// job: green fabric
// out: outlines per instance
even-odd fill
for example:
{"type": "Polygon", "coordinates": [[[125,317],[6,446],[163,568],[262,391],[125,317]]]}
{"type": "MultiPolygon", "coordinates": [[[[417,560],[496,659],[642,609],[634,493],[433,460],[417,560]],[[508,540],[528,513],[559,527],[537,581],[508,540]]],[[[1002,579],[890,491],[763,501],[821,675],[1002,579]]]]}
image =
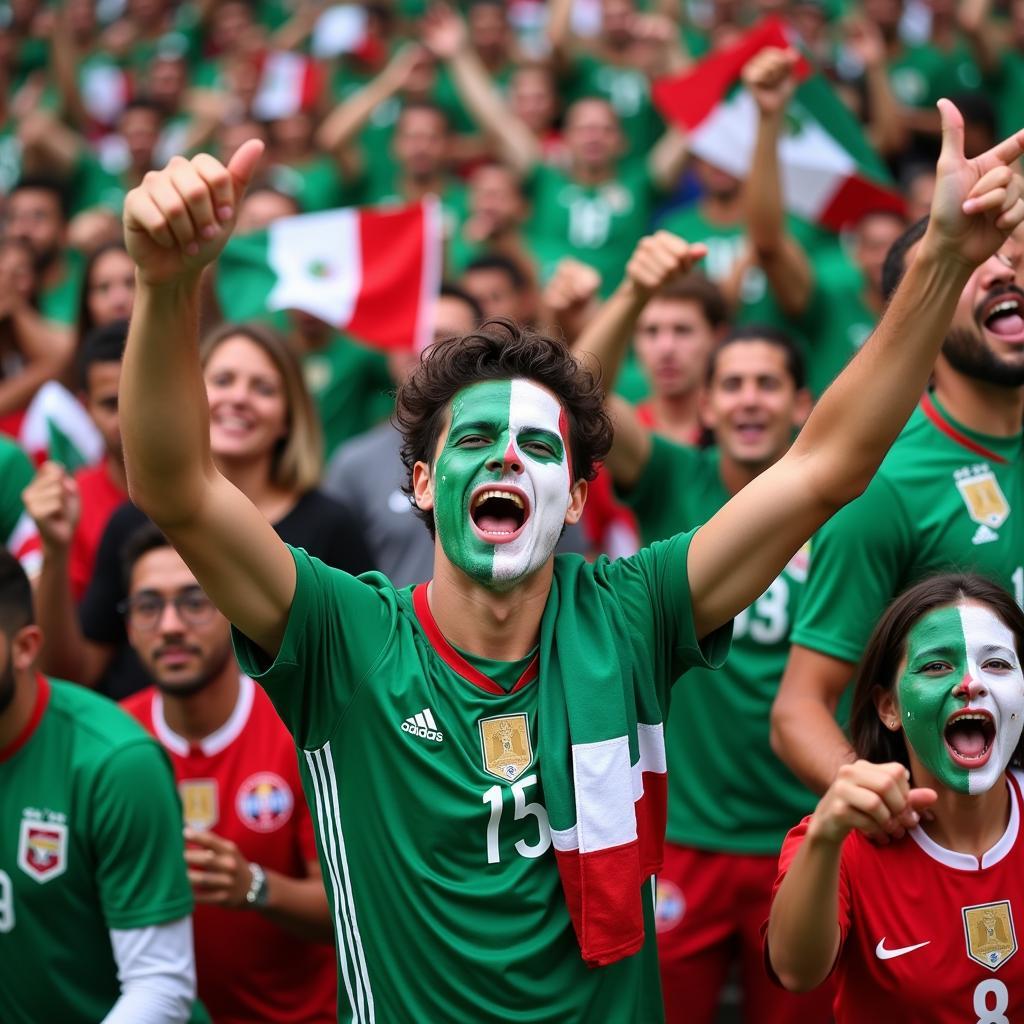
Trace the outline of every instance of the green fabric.
{"type": "Polygon", "coordinates": [[[328,458],[343,442],[369,429],[389,416],[393,409],[394,383],[389,372],[386,356],[336,331],[327,346],[319,350],[305,353],[302,358],[304,376],[319,413],[325,441],[325,453],[328,458]]]}
{"type": "Polygon", "coordinates": [[[21,145],[18,138],[16,126],[13,121],[8,121],[0,125],[0,194],[7,195],[21,177],[21,145]]]}
{"type": "Polygon", "coordinates": [[[627,144],[624,159],[629,163],[642,163],[665,129],[665,124],[651,102],[649,80],[643,72],[632,68],[616,66],[602,61],[593,55],[583,54],[575,59],[563,82],[566,104],[582,98],[598,96],[607,100],[616,112],[627,144]]]}
{"type": "Polygon", "coordinates": [[[958,39],[952,50],[945,52],[928,43],[905,46],[901,54],[888,63],[888,74],[891,88],[898,101],[912,107],[931,107],[942,97],[979,89],[982,84],[981,75],[968,46],[962,39],[958,39]]]}
{"type": "Polygon", "coordinates": [[[1004,138],[1016,131],[1020,126],[1021,112],[1024,108],[1024,54],[1015,48],[1001,53],[998,67],[992,75],[987,76],[983,84],[985,93],[995,105],[997,113],[997,137],[1004,138]]]}
{"type": "Polygon", "coordinates": [[[496,683],[507,693],[511,691],[533,659],[536,653],[536,648],[520,659],[513,661],[498,661],[473,654],[456,647],[459,652],[473,667],[496,683]]]}
{"type": "Polygon", "coordinates": [[[976,571],[993,578],[1024,604],[1024,461],[1021,456],[1021,437],[997,438],[975,433],[945,416],[946,421],[973,442],[1007,460],[1001,463],[973,452],[938,430],[918,407],[863,495],[843,508],[817,532],[812,543],[810,569],[805,593],[791,641],[842,661],[858,662],[870,633],[888,603],[910,585],[931,574],[956,570],[976,571]],[[1006,517],[994,528],[983,522],[984,500],[1006,517]]]}
{"type": "Polygon", "coordinates": [[[19,444],[7,437],[0,434],[0,479],[5,483],[0,491],[0,543],[9,544],[12,534],[24,511],[21,495],[23,491],[35,476],[35,470],[31,461],[19,444]]]}
{"type": "Polygon", "coordinates": [[[360,195],[352,185],[341,180],[341,173],[335,161],[326,156],[315,156],[302,164],[275,164],[268,170],[268,177],[275,188],[295,198],[302,213],[316,212],[355,204],[360,195]]]}
{"type": "MultiPolygon", "coordinates": [[[[533,743],[547,743],[537,725],[544,677],[511,693],[490,693],[475,685],[446,661],[414,615],[411,589],[397,590],[375,572],[354,578],[295,550],[296,591],[278,655],[270,667],[261,651],[235,630],[234,641],[241,668],[264,686],[300,748],[306,794],[317,823],[325,877],[331,877],[323,846],[343,834],[351,903],[356,915],[377,1020],[466,1022],[511,1020],[539,1024],[655,1024],[663,1020],[651,901],[645,899],[646,942],[641,953],[605,968],[587,969],[580,956],[548,838],[546,800],[548,773],[535,745],[514,784],[487,771],[481,744],[480,720],[522,715],[533,743]],[[403,721],[429,708],[444,741],[431,741],[402,730],[403,721]],[[431,985],[409,986],[408,962],[430,950],[431,985]],[[330,787],[332,808],[317,798],[330,787]]],[[[682,535],[625,559],[588,566],[578,561],[569,574],[592,575],[606,602],[616,602],[627,629],[632,675],[644,692],[643,702],[659,701],[686,666],[721,656],[723,639],[715,638],[704,656],[694,634],[685,569],[689,535],[682,535]]],[[[589,674],[592,650],[607,650],[612,639],[580,637],[580,676],[589,674]]],[[[340,944],[343,969],[354,978],[350,944],[340,944]]],[[[327,881],[332,910],[338,911],[338,894],[327,881]]]]}
{"type": "MultiPolygon", "coordinates": [[[[806,572],[805,549],[792,560],[761,597],[736,617],[728,660],[716,673],[699,666],[690,669],[674,690],[665,733],[669,785],[667,839],[674,843],[719,852],[759,855],[776,855],[788,830],[814,807],[817,800],[776,756],[770,745],[770,712],[788,657],[790,627],[798,610],[806,572]]],[[[701,525],[726,504],[730,496],[720,477],[718,450],[685,448],[653,435],[651,457],[634,487],[620,496],[636,514],[643,544],[701,525]]]]}
{"type": "Polygon", "coordinates": [[[550,278],[561,258],[572,257],[597,269],[601,275],[601,297],[608,297],[621,280],[628,260],[638,240],[648,228],[658,192],[645,166],[622,167],[615,178],[595,187],[577,184],[563,170],[541,164],[536,168],[526,184],[532,203],[532,212],[526,227],[526,235],[538,263],[542,280],[550,278]]]}
{"type": "Polygon", "coordinates": [[[815,398],[819,397],[866,340],[876,325],[877,317],[864,300],[866,286],[860,271],[845,257],[837,253],[837,257],[820,256],[814,260],[815,283],[807,310],[798,318],[782,318],[781,323],[803,346],[809,389],[815,398]]]}
{"type": "Polygon", "coordinates": [[[64,249],[65,272],[56,283],[41,290],[38,299],[39,311],[46,318],[67,326],[73,326],[77,323],[81,289],[83,285],[85,259],[76,249],[64,249]]]}
{"type": "Polygon", "coordinates": [[[45,714],[25,745],[0,766],[0,877],[7,927],[0,928],[0,986],[5,1024],[30,1024],[58,1020],[63,1024],[92,1024],[103,1019],[120,994],[109,929],[132,929],[172,922],[192,913],[192,896],[185,872],[180,806],[168,757],[135,721],[108,700],[76,685],[54,681],[45,714]],[[37,825],[66,830],[63,870],[40,881],[19,863],[19,839],[37,825]]]}
{"type": "MultiPolygon", "coordinates": [[[[708,254],[699,264],[710,280],[720,284],[732,275],[734,266],[748,251],[749,243],[743,223],[724,225],[713,222],[705,214],[699,202],[670,212],[660,219],[658,227],[676,234],[691,243],[704,243],[708,248],[708,254]]],[[[781,327],[786,326],[786,318],[768,287],[766,276],[759,267],[752,266],[745,272],[740,290],[740,300],[735,319],[738,324],[757,322],[781,327]]],[[[835,246],[834,235],[798,217],[786,214],[786,228],[814,261],[822,250],[835,246]]]]}

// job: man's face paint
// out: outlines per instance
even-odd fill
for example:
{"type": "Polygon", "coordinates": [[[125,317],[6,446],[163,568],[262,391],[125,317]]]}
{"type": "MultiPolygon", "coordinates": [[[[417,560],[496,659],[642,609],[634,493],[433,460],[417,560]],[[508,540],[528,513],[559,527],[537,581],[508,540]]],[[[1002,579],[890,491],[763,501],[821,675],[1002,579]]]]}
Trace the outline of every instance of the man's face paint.
{"type": "Polygon", "coordinates": [[[463,389],[452,399],[450,429],[435,464],[435,524],[444,552],[451,562],[475,580],[499,588],[508,587],[541,567],[553,552],[562,530],[570,500],[570,463],[565,415],[557,399],[543,388],[525,379],[482,382],[463,389]]]}
{"type": "Polygon", "coordinates": [[[1024,682],[1012,632],[989,608],[971,602],[934,610],[920,619],[908,633],[906,667],[898,682],[898,698],[906,736],[924,767],[946,786],[961,792],[977,795],[990,789],[1002,776],[1018,743],[1024,723],[1024,682]]]}

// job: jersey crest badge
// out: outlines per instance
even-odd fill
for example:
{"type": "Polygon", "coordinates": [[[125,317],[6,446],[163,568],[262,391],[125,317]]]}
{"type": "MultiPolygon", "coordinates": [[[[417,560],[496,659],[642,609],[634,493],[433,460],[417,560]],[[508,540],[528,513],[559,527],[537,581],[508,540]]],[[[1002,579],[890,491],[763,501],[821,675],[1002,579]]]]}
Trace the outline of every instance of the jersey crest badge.
{"type": "Polygon", "coordinates": [[[1017,950],[1017,944],[1010,901],[1005,900],[962,908],[967,954],[971,959],[992,971],[998,970],[1017,950]]]}
{"type": "Polygon", "coordinates": [[[24,818],[21,823],[17,864],[24,873],[39,883],[49,882],[63,874],[67,870],[68,852],[68,829],[66,824],[24,818]]]}
{"type": "Polygon", "coordinates": [[[527,714],[523,713],[478,720],[484,769],[490,774],[507,782],[514,782],[533,761],[533,753],[527,714]]]}
{"type": "Polygon", "coordinates": [[[254,831],[262,833],[273,832],[280,828],[290,819],[294,803],[292,791],[285,780],[273,772],[260,772],[249,777],[240,785],[236,799],[236,812],[241,822],[254,831]]]}
{"type": "Polygon", "coordinates": [[[184,779],[179,782],[178,787],[183,809],[183,818],[186,825],[193,829],[205,831],[214,827],[219,822],[219,808],[217,780],[209,778],[198,778],[196,779],[184,779]]]}
{"type": "Polygon", "coordinates": [[[683,893],[679,886],[671,880],[663,877],[658,877],[656,885],[655,908],[655,917],[656,933],[661,934],[671,930],[683,919],[686,909],[686,901],[683,893]]]}
{"type": "Polygon", "coordinates": [[[954,475],[956,485],[966,505],[970,517],[974,522],[996,530],[1008,519],[1011,509],[994,475],[985,463],[977,466],[965,467],[957,471],[954,475]]]}

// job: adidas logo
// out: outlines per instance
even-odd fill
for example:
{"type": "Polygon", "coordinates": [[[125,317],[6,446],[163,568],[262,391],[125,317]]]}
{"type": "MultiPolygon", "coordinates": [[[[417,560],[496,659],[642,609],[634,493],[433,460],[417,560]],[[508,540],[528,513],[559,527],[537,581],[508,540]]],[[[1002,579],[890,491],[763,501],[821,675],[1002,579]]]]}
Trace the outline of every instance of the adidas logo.
{"type": "Polygon", "coordinates": [[[408,718],[401,724],[402,731],[439,743],[443,741],[443,734],[437,728],[431,709],[426,708],[421,712],[408,718]]]}
{"type": "Polygon", "coordinates": [[[980,524],[972,539],[973,545],[978,545],[995,541],[999,539],[998,533],[985,524],[980,524]]]}

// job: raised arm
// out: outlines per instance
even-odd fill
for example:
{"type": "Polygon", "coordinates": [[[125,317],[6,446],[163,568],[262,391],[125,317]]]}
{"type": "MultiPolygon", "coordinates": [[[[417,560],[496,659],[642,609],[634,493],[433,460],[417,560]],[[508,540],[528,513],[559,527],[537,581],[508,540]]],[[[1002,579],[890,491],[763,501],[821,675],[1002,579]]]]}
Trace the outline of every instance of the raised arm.
{"type": "Polygon", "coordinates": [[[867,132],[874,147],[883,155],[900,154],[906,144],[906,121],[903,110],[890,87],[884,40],[877,25],[865,17],[854,17],[847,20],[845,27],[847,44],[863,65],[869,117],[867,132]]]}
{"type": "MultiPolygon", "coordinates": [[[[708,250],[703,244],[692,245],[666,230],[641,239],[630,258],[623,280],[582,332],[574,347],[575,354],[600,368],[602,385],[607,395],[613,387],[629,347],[640,313],[657,290],[675,275],[687,272],[708,250]]],[[[615,430],[612,447],[606,459],[606,464],[616,484],[627,489],[636,482],[650,458],[651,448],[650,431],[640,423],[631,407],[623,401],[609,397],[615,430]]]]}
{"type": "Polygon", "coordinates": [[[226,167],[206,153],[189,160],[175,156],[164,170],[147,174],[141,185],[129,193],[124,207],[126,245],[137,266],[135,304],[124,357],[120,389],[120,423],[131,499],[165,532],[220,610],[269,655],[277,654],[295,589],[295,567],[289,551],[257,508],[214,467],[209,444],[209,413],[198,353],[199,281],[204,268],[218,256],[232,230],[240,200],[262,152],[262,144],[252,140],[239,148],[226,167]]]}
{"type": "Polygon", "coordinates": [[[422,21],[423,42],[438,59],[448,62],[457,91],[471,114],[484,131],[497,145],[500,158],[523,177],[540,161],[542,155],[539,142],[527,126],[513,114],[494,85],[484,65],[470,43],[465,26],[459,15],[445,5],[435,5],[422,21]]]}
{"type": "Polygon", "coordinates": [[[751,59],[743,69],[743,81],[755,101],[758,111],[758,127],[751,165],[744,188],[749,236],[757,262],[763,268],[773,292],[786,314],[798,316],[807,308],[813,286],[813,274],[804,249],[786,229],[778,150],[788,105],[795,89],[793,70],[797,57],[794,51],[767,47],[751,59]]]}
{"type": "Polygon", "coordinates": [[[961,292],[975,268],[995,252],[1024,219],[1021,179],[1011,170],[1024,148],[1024,129],[971,161],[963,156],[964,119],[950,102],[942,99],[943,141],[929,226],[916,255],[874,334],[822,397],[789,452],[734,497],[696,535],[690,547],[687,568],[698,635],[705,635],[732,617],[763,592],[797,550],[828,517],[862,492],[923,393],[961,292]]]}
{"type": "Polygon", "coordinates": [[[766,944],[773,969],[785,988],[802,992],[816,987],[827,977],[838,954],[841,939],[839,895],[841,850],[846,836],[855,828],[870,834],[896,833],[917,823],[919,811],[937,799],[934,790],[910,788],[907,770],[899,763],[875,764],[862,760],[843,767],[817,807],[772,904],[766,944]]]}

